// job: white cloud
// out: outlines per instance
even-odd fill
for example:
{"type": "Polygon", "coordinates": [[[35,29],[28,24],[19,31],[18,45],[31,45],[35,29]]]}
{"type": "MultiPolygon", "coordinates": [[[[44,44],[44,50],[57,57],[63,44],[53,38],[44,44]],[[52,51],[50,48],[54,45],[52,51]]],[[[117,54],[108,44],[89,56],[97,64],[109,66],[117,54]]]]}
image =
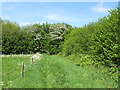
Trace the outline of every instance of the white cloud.
{"type": "Polygon", "coordinates": [[[44,21],[40,21],[42,22],[20,22],[19,24],[20,26],[24,26],[36,24],[41,24],[46,22],[44,21]]]}
{"type": "Polygon", "coordinates": [[[34,22],[23,22],[19,23],[20,26],[24,26],[32,24],[34,24],[34,22]]]}
{"type": "Polygon", "coordinates": [[[55,13],[51,14],[49,14],[43,17],[44,18],[48,21],[53,21],[51,22],[55,21],[54,22],[58,21],[65,22],[85,22],[89,20],[89,19],[84,18],[80,18],[67,16],[62,15],[55,13]]]}
{"type": "Polygon", "coordinates": [[[61,21],[65,21],[65,19],[61,16],[57,14],[53,13],[54,14],[49,14],[44,17],[46,19],[54,20],[61,21]]]}
{"type": "Polygon", "coordinates": [[[111,9],[103,7],[103,2],[100,2],[99,4],[91,8],[93,11],[103,13],[109,12],[107,11],[111,9]]]}
{"type": "Polygon", "coordinates": [[[20,26],[25,26],[30,24],[32,23],[26,22],[22,22],[21,21],[20,26]]]}

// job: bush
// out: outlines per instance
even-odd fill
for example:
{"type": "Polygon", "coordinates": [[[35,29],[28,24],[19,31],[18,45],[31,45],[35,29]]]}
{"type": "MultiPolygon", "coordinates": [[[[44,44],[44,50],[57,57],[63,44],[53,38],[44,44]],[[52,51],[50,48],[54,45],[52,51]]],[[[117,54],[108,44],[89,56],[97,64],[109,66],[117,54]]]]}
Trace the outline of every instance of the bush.
{"type": "Polygon", "coordinates": [[[118,12],[120,8],[115,8],[117,9],[109,11],[110,13],[111,14],[107,16],[98,20],[98,27],[96,27],[95,31],[96,33],[93,38],[93,41],[94,45],[90,48],[92,49],[91,52],[95,56],[96,60],[101,61],[103,61],[106,66],[112,67],[113,64],[116,64],[118,66],[120,63],[118,62],[119,58],[120,60],[119,53],[120,48],[118,48],[119,36],[118,37],[119,27],[118,23],[119,21],[118,16],[118,12]]]}
{"type": "Polygon", "coordinates": [[[67,57],[67,58],[71,60],[74,60],[75,64],[79,66],[87,67],[92,66],[96,63],[94,63],[94,58],[93,60],[91,55],[81,54],[73,54],[67,57]]]}
{"type": "MultiPolygon", "coordinates": [[[[115,10],[111,10],[109,15],[99,19],[97,22],[91,23],[87,25],[86,25],[82,28],[76,28],[71,31],[73,32],[71,32],[65,37],[65,41],[63,46],[62,53],[66,56],[71,56],[69,55],[75,56],[79,63],[79,59],[77,59],[76,54],[80,54],[81,55],[86,54],[92,56],[92,57],[97,65],[102,64],[109,67],[115,67],[114,65],[116,64],[118,67],[120,64],[119,59],[120,61],[119,52],[120,48],[118,48],[119,38],[119,33],[118,35],[119,29],[118,21],[119,22],[118,16],[118,12],[120,8],[116,8],[115,10]]],[[[87,65],[87,60],[86,63],[87,65]]]]}
{"type": "Polygon", "coordinates": [[[33,47],[32,49],[33,45],[34,41],[33,41],[31,33],[24,31],[21,30],[19,26],[20,25],[18,25],[15,23],[14,23],[7,21],[3,21],[2,24],[3,22],[2,27],[2,53],[5,54],[23,54],[21,53],[25,54],[32,53],[33,51],[33,47]]]}

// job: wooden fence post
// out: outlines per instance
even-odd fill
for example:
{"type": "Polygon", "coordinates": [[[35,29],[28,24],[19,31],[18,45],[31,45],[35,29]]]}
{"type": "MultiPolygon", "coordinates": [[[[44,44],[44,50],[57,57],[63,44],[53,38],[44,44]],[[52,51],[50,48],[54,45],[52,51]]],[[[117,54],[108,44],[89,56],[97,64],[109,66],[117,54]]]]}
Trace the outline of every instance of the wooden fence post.
{"type": "Polygon", "coordinates": [[[33,57],[31,58],[32,64],[34,64],[33,61],[33,57]]]}
{"type": "Polygon", "coordinates": [[[21,73],[21,77],[24,77],[24,62],[22,62],[21,73]]]}

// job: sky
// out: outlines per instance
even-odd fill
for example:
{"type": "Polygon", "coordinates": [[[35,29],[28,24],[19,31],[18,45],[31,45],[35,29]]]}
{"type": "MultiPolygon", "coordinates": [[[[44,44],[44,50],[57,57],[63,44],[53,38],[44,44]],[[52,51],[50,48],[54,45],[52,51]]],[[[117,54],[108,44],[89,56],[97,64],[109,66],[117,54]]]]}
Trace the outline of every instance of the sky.
{"type": "Polygon", "coordinates": [[[7,19],[13,22],[17,22],[21,26],[29,25],[30,24],[39,23],[41,24],[45,22],[52,23],[65,23],[69,24],[73,26],[81,27],[90,22],[92,22],[96,21],[100,18],[109,15],[108,10],[113,9],[114,9],[118,6],[118,2],[2,2],[2,16],[1,14],[3,20],[7,19]]]}

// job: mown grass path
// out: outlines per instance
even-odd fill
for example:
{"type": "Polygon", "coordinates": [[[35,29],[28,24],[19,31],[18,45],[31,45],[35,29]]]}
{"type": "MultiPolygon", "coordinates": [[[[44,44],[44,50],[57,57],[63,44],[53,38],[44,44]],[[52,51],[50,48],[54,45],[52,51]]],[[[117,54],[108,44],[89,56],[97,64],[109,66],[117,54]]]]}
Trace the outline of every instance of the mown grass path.
{"type": "MultiPolygon", "coordinates": [[[[12,74],[9,74],[9,78],[12,78],[14,74],[18,76],[15,80],[11,80],[12,81],[12,84],[8,84],[3,86],[4,87],[21,88],[117,88],[117,83],[116,83],[108,76],[104,74],[96,69],[92,68],[85,68],[78,66],[74,65],[72,61],[63,59],[56,55],[54,55],[52,56],[43,54],[42,57],[42,59],[36,64],[31,65],[28,59],[30,58],[26,58],[26,63],[27,63],[25,67],[25,76],[22,78],[17,75],[19,74],[15,72],[17,71],[12,72],[12,74]]],[[[3,82],[9,82],[10,80],[6,79],[8,77],[7,75],[3,77],[3,82]]],[[[7,66],[3,66],[3,70],[4,70],[7,72],[9,66],[5,67],[7,66]]],[[[8,62],[11,63],[10,65],[14,65],[14,62],[8,62]]],[[[6,64],[6,61],[4,57],[5,63],[3,60],[4,65],[6,64]]],[[[13,59],[14,58],[10,59],[13,60],[13,59]]],[[[9,67],[12,68],[11,66],[9,67]]],[[[17,61],[19,61],[18,59],[17,61]]]]}

